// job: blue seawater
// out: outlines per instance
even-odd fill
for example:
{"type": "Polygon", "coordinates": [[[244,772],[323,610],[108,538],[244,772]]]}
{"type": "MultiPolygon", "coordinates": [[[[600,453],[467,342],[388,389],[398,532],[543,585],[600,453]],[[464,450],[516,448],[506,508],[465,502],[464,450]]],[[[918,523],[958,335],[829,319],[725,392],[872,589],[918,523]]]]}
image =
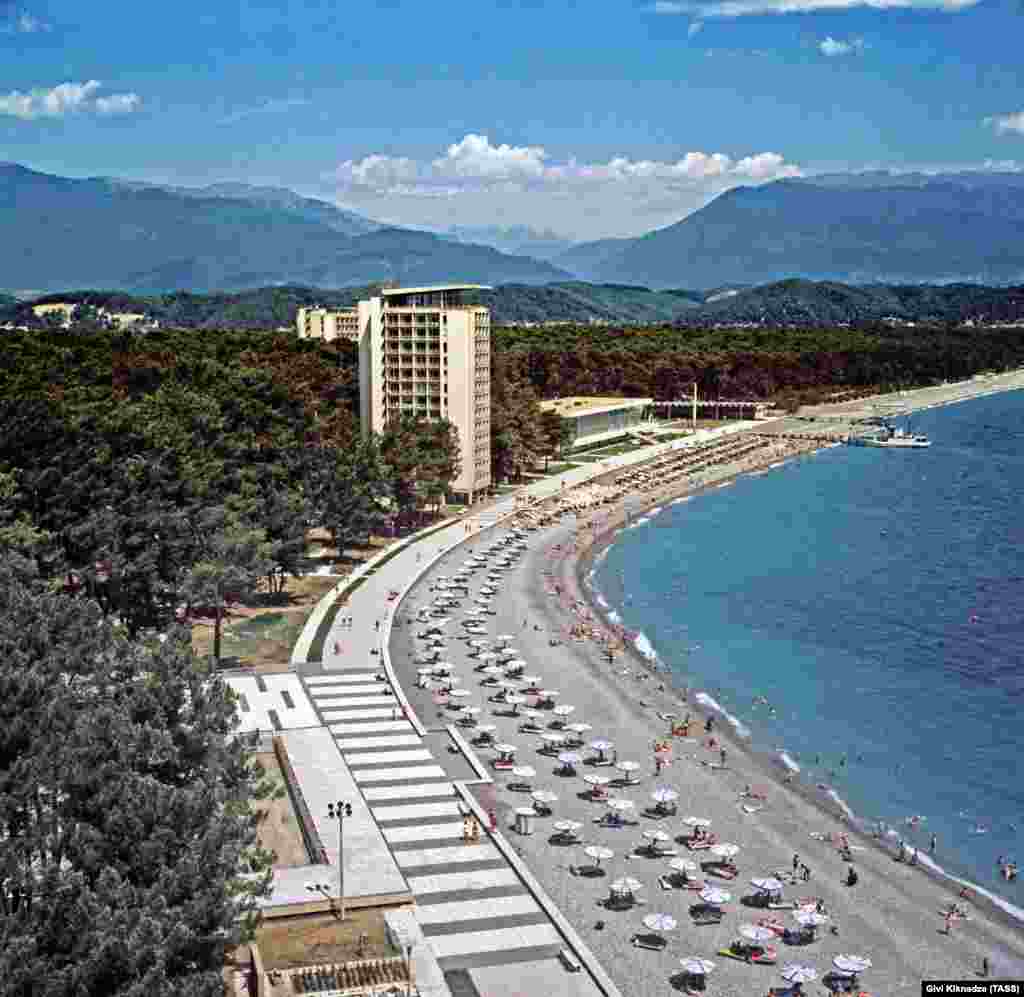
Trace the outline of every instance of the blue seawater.
{"type": "Polygon", "coordinates": [[[896,451],[849,447],[827,449],[675,504],[621,534],[592,572],[592,584],[629,628],[641,632],[679,685],[707,692],[745,727],[754,747],[775,753],[784,750],[801,767],[801,779],[832,788],[863,820],[884,822],[925,853],[936,835],[936,863],[1020,905],[1024,900],[1024,880],[1006,884],[995,865],[1000,855],[1024,861],[1024,722],[1024,392],[1013,392],[920,412],[912,428],[933,438],[930,450],[896,451]],[[925,817],[916,831],[904,823],[912,814],[925,817]]]}

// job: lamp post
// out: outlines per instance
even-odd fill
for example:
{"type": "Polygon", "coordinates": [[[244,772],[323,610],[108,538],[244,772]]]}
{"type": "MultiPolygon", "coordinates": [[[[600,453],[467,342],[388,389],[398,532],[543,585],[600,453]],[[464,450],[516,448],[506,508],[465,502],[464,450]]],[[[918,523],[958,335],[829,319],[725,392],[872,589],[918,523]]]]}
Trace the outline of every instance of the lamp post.
{"type": "Polygon", "coordinates": [[[352,805],[341,800],[328,804],[328,817],[338,819],[339,835],[338,864],[338,878],[340,919],[342,922],[345,918],[344,875],[343,848],[343,818],[352,816],[352,805]]]}

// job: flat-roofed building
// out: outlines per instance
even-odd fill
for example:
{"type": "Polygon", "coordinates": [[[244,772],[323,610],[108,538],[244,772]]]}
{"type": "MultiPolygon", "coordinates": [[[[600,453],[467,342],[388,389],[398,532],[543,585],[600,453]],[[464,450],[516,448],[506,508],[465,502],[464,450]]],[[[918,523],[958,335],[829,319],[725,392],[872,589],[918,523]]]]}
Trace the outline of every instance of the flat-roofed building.
{"type": "Polygon", "coordinates": [[[296,319],[297,332],[300,338],[314,338],[329,342],[339,338],[346,339],[352,342],[358,342],[360,333],[358,308],[340,309],[330,309],[317,306],[298,308],[296,319]]]}
{"type": "Polygon", "coordinates": [[[644,420],[645,409],[652,404],[652,398],[598,397],[574,396],[540,402],[541,410],[557,413],[570,427],[573,434],[570,446],[575,448],[620,436],[632,429],[639,428],[644,420]]]}
{"type": "Polygon", "coordinates": [[[432,419],[446,418],[456,427],[460,449],[460,471],[451,488],[471,500],[491,484],[490,421],[490,309],[468,300],[467,293],[485,288],[470,283],[383,289],[378,296],[358,303],[361,426],[363,433],[382,432],[389,419],[408,411],[432,419]]]}

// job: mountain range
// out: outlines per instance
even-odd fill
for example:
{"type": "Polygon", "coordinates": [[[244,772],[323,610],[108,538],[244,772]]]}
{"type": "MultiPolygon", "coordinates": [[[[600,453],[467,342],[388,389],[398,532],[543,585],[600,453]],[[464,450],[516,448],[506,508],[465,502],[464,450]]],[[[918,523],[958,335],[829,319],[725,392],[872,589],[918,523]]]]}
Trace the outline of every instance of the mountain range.
{"type": "MultiPolygon", "coordinates": [[[[851,284],[979,283],[997,285],[1024,281],[1024,173],[1003,172],[829,174],[731,189],[676,223],[635,238],[612,238],[574,244],[557,234],[520,225],[454,226],[440,232],[386,225],[330,203],[280,188],[228,182],[193,188],[108,178],[69,179],[10,164],[0,164],[0,225],[15,235],[0,246],[0,289],[28,294],[89,287],[153,294],[178,290],[213,292],[289,285],[328,289],[391,281],[419,284],[456,280],[494,285],[560,285],[555,312],[573,300],[572,281],[632,287],[635,305],[637,290],[706,289],[770,283],[791,278],[851,284]]],[[[617,303],[610,311],[588,292],[588,307],[577,319],[622,320],[617,303]]],[[[650,320],[671,319],[660,299],[647,316],[650,320]]],[[[524,310],[542,321],[550,315],[531,304],[524,310]]]]}
{"type": "Polygon", "coordinates": [[[45,174],[10,163],[0,165],[0,229],[16,235],[0,244],[2,287],[8,290],[58,291],[78,287],[98,287],[140,292],[232,290],[290,283],[339,288],[387,280],[416,284],[456,280],[490,284],[514,282],[545,283],[570,277],[570,273],[541,260],[502,253],[490,247],[458,242],[426,232],[384,227],[330,205],[285,191],[231,184],[191,190],[101,178],[73,179],[45,174]]]}
{"type": "Polygon", "coordinates": [[[942,175],[870,173],[781,180],[758,187],[734,187],[679,222],[634,239],[585,242],[551,259],[583,280],[641,284],[654,288],[685,287],[706,288],[738,280],[756,284],[794,277],[855,283],[899,283],[965,281],[999,284],[1024,280],[1024,173],[959,173],[942,175]]]}

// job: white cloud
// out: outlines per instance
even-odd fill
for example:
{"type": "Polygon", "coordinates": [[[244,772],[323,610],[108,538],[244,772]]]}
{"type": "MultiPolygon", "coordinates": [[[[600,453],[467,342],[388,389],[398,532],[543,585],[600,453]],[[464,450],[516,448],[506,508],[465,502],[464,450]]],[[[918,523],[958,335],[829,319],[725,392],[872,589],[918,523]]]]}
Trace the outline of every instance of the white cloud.
{"type": "Polygon", "coordinates": [[[495,219],[538,226],[554,223],[580,237],[614,234],[635,234],[657,225],[677,220],[729,187],[801,175],[801,169],[773,151],[735,158],[720,152],[691,151],[673,160],[636,159],[620,154],[601,161],[587,162],[575,157],[556,160],[540,145],[492,144],[487,135],[469,133],[438,157],[421,159],[378,153],[344,161],[323,178],[335,191],[340,203],[355,205],[376,217],[406,224],[435,225],[493,223],[495,219]]]}
{"type": "Polygon", "coordinates": [[[804,13],[841,10],[864,7],[881,10],[894,9],[915,9],[954,12],[965,10],[977,5],[982,0],[663,0],[646,9],[656,14],[689,15],[699,18],[733,18],[752,15],[804,13]]]}
{"type": "Polygon", "coordinates": [[[16,117],[22,120],[31,120],[39,118],[59,118],[76,113],[94,113],[107,116],[134,112],[141,106],[141,99],[137,94],[129,93],[100,96],[96,92],[103,86],[99,81],[91,80],[83,83],[66,82],[49,89],[38,88],[25,92],[15,90],[0,96],[0,114],[16,117]]]}
{"type": "Polygon", "coordinates": [[[1024,135],[1024,111],[984,118],[984,124],[994,128],[999,135],[1014,134],[1024,135]]]}
{"type": "Polygon", "coordinates": [[[827,36],[818,46],[820,52],[827,57],[834,57],[847,55],[852,53],[859,54],[865,50],[866,46],[863,38],[854,38],[847,41],[840,40],[827,36]]]}
{"type": "Polygon", "coordinates": [[[768,180],[800,175],[800,170],[777,153],[767,152],[735,160],[722,153],[689,152],[676,161],[634,160],[618,155],[604,162],[584,163],[574,158],[555,163],[542,146],[492,145],[487,135],[470,134],[448,147],[445,154],[428,162],[374,153],[358,160],[343,161],[329,177],[341,187],[407,195],[446,194],[493,189],[513,190],[558,188],[562,190],[599,185],[656,183],[671,186],[729,177],[736,182],[768,180]]]}

